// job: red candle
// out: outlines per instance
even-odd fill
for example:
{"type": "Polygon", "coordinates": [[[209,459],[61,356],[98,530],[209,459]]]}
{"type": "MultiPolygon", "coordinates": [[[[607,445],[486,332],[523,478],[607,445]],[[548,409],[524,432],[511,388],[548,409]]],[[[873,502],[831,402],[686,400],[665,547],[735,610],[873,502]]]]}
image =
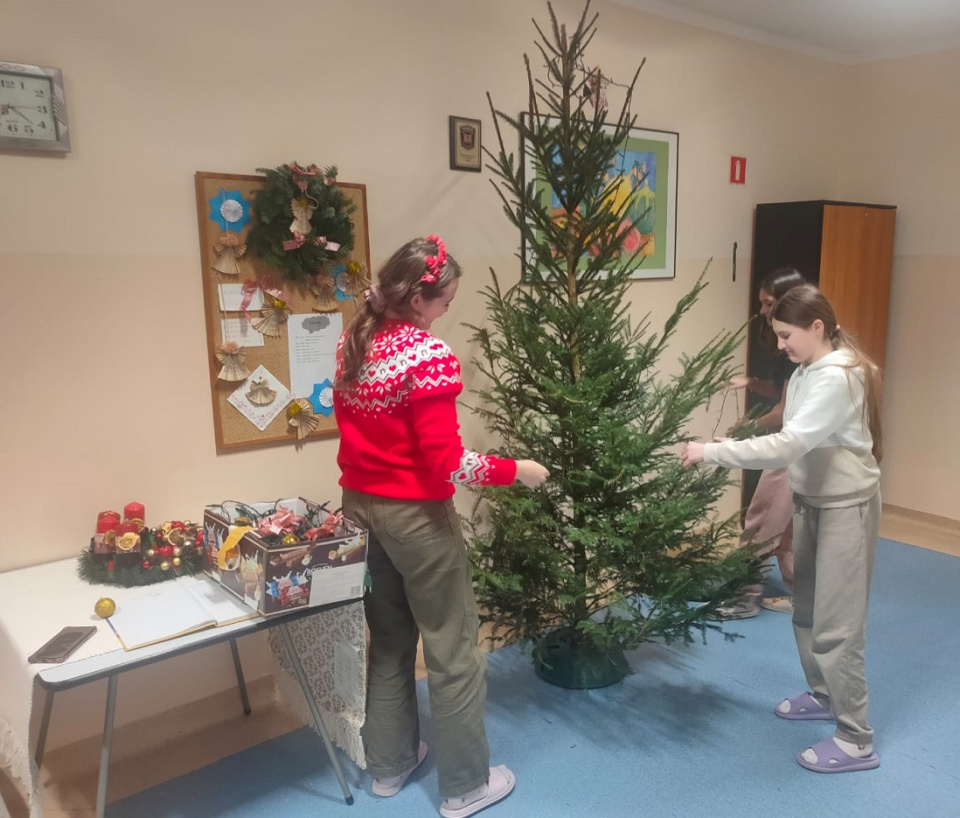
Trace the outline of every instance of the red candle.
{"type": "Polygon", "coordinates": [[[120,522],[121,518],[119,513],[114,511],[105,511],[98,514],[96,533],[103,534],[115,529],[120,522]]]}
{"type": "Polygon", "coordinates": [[[139,533],[140,528],[138,524],[133,522],[125,522],[119,524],[116,528],[116,534],[118,538],[127,533],[139,533]]]}
{"type": "Polygon", "coordinates": [[[124,521],[138,520],[142,522],[145,520],[145,510],[143,504],[136,502],[129,502],[124,508],[124,521]]]}

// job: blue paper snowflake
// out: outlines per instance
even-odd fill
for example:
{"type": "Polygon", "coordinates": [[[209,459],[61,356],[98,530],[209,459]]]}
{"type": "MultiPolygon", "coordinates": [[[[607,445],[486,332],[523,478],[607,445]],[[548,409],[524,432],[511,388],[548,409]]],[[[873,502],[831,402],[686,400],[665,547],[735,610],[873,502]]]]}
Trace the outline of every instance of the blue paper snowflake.
{"type": "Polygon", "coordinates": [[[221,188],[218,193],[208,200],[210,207],[210,214],[209,218],[217,224],[223,232],[231,231],[239,234],[250,221],[250,204],[239,191],[227,191],[221,188]]]}
{"type": "Polygon", "coordinates": [[[315,384],[312,392],[308,399],[310,402],[315,413],[328,417],[333,414],[334,410],[333,403],[333,384],[328,378],[320,383],[315,384]]]}

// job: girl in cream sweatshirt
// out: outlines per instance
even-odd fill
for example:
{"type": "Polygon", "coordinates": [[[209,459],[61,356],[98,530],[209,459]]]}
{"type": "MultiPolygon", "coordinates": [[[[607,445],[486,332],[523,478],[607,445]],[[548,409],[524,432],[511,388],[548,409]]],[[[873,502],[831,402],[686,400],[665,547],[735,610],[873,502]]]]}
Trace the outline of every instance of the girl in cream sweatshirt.
{"type": "Polygon", "coordinates": [[[788,291],[774,306],[772,324],[781,350],[800,365],[788,384],[782,431],[744,441],[689,442],[681,454],[685,467],[702,462],[729,468],[769,468],[787,465],[794,501],[795,603],[793,622],[800,659],[811,691],[783,700],[773,711],[788,720],[835,720],[835,735],[798,754],[797,761],[807,769],[827,773],[873,769],[881,763],[873,748],[873,732],[867,723],[867,692],[864,663],[867,603],[878,534],[881,503],[879,488],[882,435],[879,416],[880,370],[840,328],[828,299],[816,288],[806,284],[788,291]]]}

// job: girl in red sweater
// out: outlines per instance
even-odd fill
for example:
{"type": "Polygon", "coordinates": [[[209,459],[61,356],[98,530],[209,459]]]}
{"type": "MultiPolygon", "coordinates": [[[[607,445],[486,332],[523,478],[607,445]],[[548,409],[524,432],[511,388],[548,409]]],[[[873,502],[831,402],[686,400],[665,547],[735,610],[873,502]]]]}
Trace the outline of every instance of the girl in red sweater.
{"type": "Polygon", "coordinates": [[[433,322],[445,313],[457,292],[461,269],[437,236],[409,241],[384,264],[354,319],[339,341],[334,403],[341,438],[339,454],[344,515],[369,530],[368,563],[373,585],[364,602],[371,639],[365,738],[368,768],[375,777],[373,792],[384,797],[396,794],[426,755],[427,747],[420,741],[415,676],[418,637],[422,637],[434,730],[442,815],[446,818],[465,818],[507,796],[514,788],[515,778],[505,766],[491,767],[483,719],[486,694],[485,661],[478,647],[478,621],[471,570],[458,517],[452,499],[456,483],[505,486],[518,480],[533,489],[546,481],[549,472],[536,461],[504,459],[464,450],[459,434],[455,398],[463,390],[459,363],[448,345],[428,332],[433,322]]]}

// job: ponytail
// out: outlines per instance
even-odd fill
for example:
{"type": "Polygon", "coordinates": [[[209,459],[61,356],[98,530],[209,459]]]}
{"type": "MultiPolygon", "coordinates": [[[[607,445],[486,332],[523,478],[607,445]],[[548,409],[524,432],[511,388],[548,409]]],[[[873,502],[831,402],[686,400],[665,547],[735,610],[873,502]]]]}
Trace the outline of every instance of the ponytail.
{"type": "Polygon", "coordinates": [[[371,344],[385,317],[398,318],[416,323],[417,316],[410,303],[414,295],[420,294],[427,302],[439,298],[446,286],[463,274],[455,258],[447,253],[444,242],[437,236],[432,235],[407,242],[388,259],[378,273],[378,282],[365,291],[365,298],[345,332],[340,350],[338,372],[334,386],[338,389],[348,389],[355,386],[362,370],[371,344]]]}
{"type": "Polygon", "coordinates": [[[884,445],[880,409],[882,398],[882,373],[879,366],[868,356],[851,335],[845,332],[838,323],[830,334],[830,340],[834,349],[846,349],[852,356],[853,362],[845,366],[849,369],[860,368],[863,373],[864,383],[864,398],[863,411],[873,441],[872,452],[878,464],[882,459],[884,445]]]}

